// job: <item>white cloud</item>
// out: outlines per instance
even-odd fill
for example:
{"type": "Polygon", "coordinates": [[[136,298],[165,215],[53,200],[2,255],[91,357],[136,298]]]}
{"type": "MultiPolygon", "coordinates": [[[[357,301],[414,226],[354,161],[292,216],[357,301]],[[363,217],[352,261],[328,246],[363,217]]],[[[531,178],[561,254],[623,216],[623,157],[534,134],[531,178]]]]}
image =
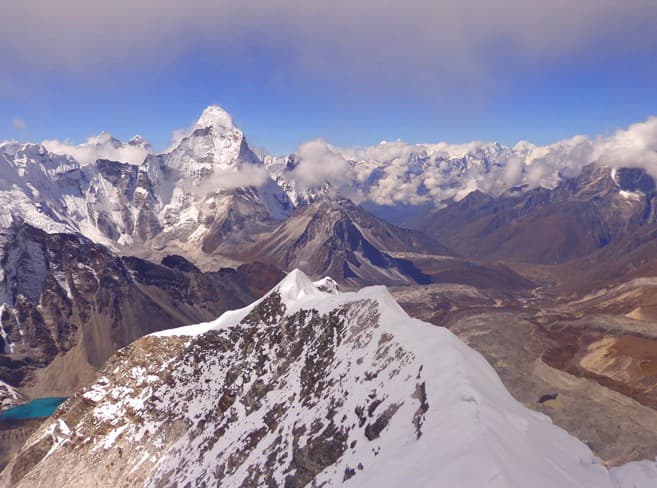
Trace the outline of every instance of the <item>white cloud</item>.
{"type": "Polygon", "coordinates": [[[654,48],[656,42],[653,21],[657,16],[657,3],[652,0],[557,0],[549,2],[542,0],[394,0],[384,3],[373,0],[255,0],[248,2],[237,0],[158,0],[95,2],[84,0],[4,0],[2,5],[3,27],[0,31],[0,58],[10,60],[3,67],[4,76],[12,74],[11,69],[54,70],[78,76],[101,75],[118,68],[150,69],[154,63],[164,65],[178,56],[202,48],[221,61],[248,62],[254,48],[281,54],[277,64],[282,72],[311,73],[344,81],[349,87],[357,80],[370,91],[391,82],[422,86],[431,89],[448,84],[493,83],[496,75],[503,75],[510,66],[491,55],[491,45],[501,55],[525,66],[541,67],[561,58],[586,56],[587,52],[622,52],[639,48],[654,48]]]}
{"type": "Polygon", "coordinates": [[[596,146],[596,157],[603,164],[613,167],[631,167],[642,168],[650,175],[657,179],[657,117],[651,117],[644,122],[636,123],[625,129],[618,130],[611,137],[598,139],[596,146]]]}
{"type": "Polygon", "coordinates": [[[577,136],[545,146],[539,146],[523,141],[510,148],[494,143],[475,142],[455,145],[444,143],[410,145],[400,141],[386,142],[370,147],[338,148],[318,139],[302,145],[299,150],[302,161],[294,176],[307,187],[328,179],[336,193],[348,196],[358,187],[359,198],[383,205],[393,205],[398,203],[417,204],[432,202],[437,203],[452,196],[459,200],[475,189],[493,195],[498,195],[517,185],[525,185],[529,188],[543,187],[554,188],[563,178],[577,176],[584,166],[594,163],[609,167],[641,167],[657,179],[657,116],[616,132],[610,136],[593,138],[577,136]]]}
{"type": "Polygon", "coordinates": [[[294,170],[292,175],[300,190],[304,190],[310,187],[320,185],[325,181],[328,181],[335,186],[344,189],[349,186],[353,179],[352,168],[344,157],[329,145],[322,139],[317,139],[306,142],[299,147],[297,153],[299,163],[294,170]]]}
{"type": "Polygon", "coordinates": [[[101,133],[100,135],[89,137],[85,143],[77,145],[71,143],[67,141],[51,140],[44,140],[41,144],[51,153],[69,155],[84,165],[92,164],[98,159],[106,159],[134,164],[141,164],[150,151],[144,147],[120,142],[107,133],[101,133]]]}
{"type": "Polygon", "coordinates": [[[503,178],[504,182],[508,187],[512,187],[519,184],[522,180],[523,168],[524,164],[523,160],[518,157],[511,157],[507,162],[505,167],[503,171],[503,178]]]}
{"type": "Polygon", "coordinates": [[[204,180],[199,183],[195,183],[192,191],[201,194],[215,192],[220,189],[228,190],[247,186],[261,187],[269,178],[269,173],[265,167],[251,164],[242,164],[239,168],[235,168],[231,170],[216,170],[204,180]]]}
{"type": "Polygon", "coordinates": [[[24,119],[16,118],[12,120],[12,128],[16,131],[21,132],[25,132],[27,129],[27,125],[24,119]]]}
{"type": "Polygon", "coordinates": [[[162,153],[166,153],[170,152],[176,148],[184,138],[188,137],[192,133],[194,125],[190,127],[186,128],[175,129],[172,133],[171,139],[167,147],[162,153]]]}

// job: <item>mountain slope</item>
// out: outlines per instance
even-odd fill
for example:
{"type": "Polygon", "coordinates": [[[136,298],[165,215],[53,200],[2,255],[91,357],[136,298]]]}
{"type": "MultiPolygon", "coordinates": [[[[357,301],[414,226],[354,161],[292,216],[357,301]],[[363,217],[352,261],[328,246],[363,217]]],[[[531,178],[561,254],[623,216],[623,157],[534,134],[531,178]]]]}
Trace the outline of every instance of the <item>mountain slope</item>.
{"type": "Polygon", "coordinates": [[[257,259],[273,263],[283,269],[299,268],[313,276],[330,276],[340,282],[348,284],[385,284],[426,283],[429,279],[418,271],[410,261],[393,257],[390,253],[409,252],[448,255],[453,254],[447,248],[418,232],[399,228],[378,219],[350,201],[342,199],[334,200],[323,199],[301,209],[248,252],[242,256],[246,259],[257,259]]]}
{"type": "Polygon", "coordinates": [[[338,486],[380,486],[519,487],[614,487],[647,486],[657,480],[655,463],[636,463],[610,471],[600,464],[585,445],[551,423],[545,416],[526,409],[511,397],[487,362],[448,331],[408,318],[383,287],[366,288],[356,293],[321,292],[302,272],[293,271],[264,298],[243,309],[226,313],[214,322],[171,330],[142,339],[117,354],[101,371],[92,387],[68,400],[28,441],[0,476],[0,481],[18,487],[51,484],[70,486],[196,486],[219,483],[225,486],[338,486]]]}
{"type": "MultiPolygon", "coordinates": [[[[203,273],[189,264],[183,266],[184,259],[171,257],[164,262],[169,266],[158,265],[136,258],[121,258],[85,238],[68,234],[49,234],[22,223],[3,231],[0,251],[2,270],[0,277],[0,331],[2,350],[0,357],[0,379],[33,395],[68,395],[91,378],[97,369],[119,348],[157,329],[207,320],[228,309],[248,303],[261,294],[262,283],[250,289],[252,270],[224,270],[214,273],[203,273]]],[[[267,278],[267,269],[260,266],[260,274],[271,285],[279,275],[267,278]]]]}
{"type": "Polygon", "coordinates": [[[466,256],[477,259],[504,259],[545,264],[556,264],[587,256],[647,224],[654,223],[654,182],[641,170],[622,169],[618,170],[587,166],[578,177],[564,180],[553,190],[541,188],[525,192],[511,192],[497,198],[490,197],[478,192],[473,192],[459,202],[449,202],[446,207],[433,213],[417,225],[431,235],[440,236],[449,245],[466,256]]]}

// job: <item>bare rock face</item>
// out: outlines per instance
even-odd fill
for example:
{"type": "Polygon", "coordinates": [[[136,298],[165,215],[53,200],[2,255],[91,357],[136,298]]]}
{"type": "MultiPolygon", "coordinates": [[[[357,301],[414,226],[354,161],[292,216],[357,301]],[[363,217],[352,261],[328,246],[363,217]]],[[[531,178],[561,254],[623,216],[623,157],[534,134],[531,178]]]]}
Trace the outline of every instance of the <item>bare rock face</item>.
{"type": "Polygon", "coordinates": [[[174,329],[145,337],[116,353],[101,370],[92,384],[69,399],[38,429],[0,475],[0,483],[20,487],[54,484],[64,486],[340,486],[397,486],[410,480],[421,487],[433,483],[453,487],[487,486],[493,478],[499,487],[532,486],[542,488],[557,486],[619,488],[657,480],[657,468],[652,462],[608,472],[585,445],[553,425],[547,418],[520,405],[508,394],[487,362],[448,331],[409,318],[382,287],[366,288],[355,294],[323,291],[301,272],[295,270],[262,299],[245,308],[226,313],[214,322],[174,329]]]}
{"type": "Polygon", "coordinates": [[[18,405],[24,402],[24,396],[14,387],[3,381],[0,381],[0,409],[4,410],[4,409],[18,405]]]}
{"type": "Polygon", "coordinates": [[[200,248],[203,253],[210,255],[218,252],[231,256],[237,255],[245,248],[253,244],[256,235],[270,231],[278,222],[271,217],[266,208],[260,202],[257,193],[254,189],[242,188],[217,197],[215,201],[208,207],[203,219],[203,224],[207,229],[200,243],[200,248]]]}

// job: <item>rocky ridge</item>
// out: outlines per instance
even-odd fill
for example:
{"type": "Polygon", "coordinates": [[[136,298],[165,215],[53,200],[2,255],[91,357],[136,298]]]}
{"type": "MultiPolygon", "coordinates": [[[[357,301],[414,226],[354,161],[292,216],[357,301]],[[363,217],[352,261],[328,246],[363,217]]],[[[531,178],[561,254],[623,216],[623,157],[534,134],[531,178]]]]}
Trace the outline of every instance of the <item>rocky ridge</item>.
{"type": "Polygon", "coordinates": [[[453,254],[450,250],[419,232],[400,228],[381,220],[346,199],[322,199],[301,208],[271,233],[241,257],[247,260],[256,259],[273,263],[281,269],[298,268],[315,277],[330,276],[344,285],[429,283],[430,278],[417,269],[410,260],[392,256],[395,252],[413,251],[419,254],[449,256],[453,254]]]}
{"type": "Polygon", "coordinates": [[[607,471],[586,446],[551,423],[547,417],[527,409],[511,397],[487,362],[446,330],[407,317],[383,287],[370,287],[353,294],[319,290],[302,272],[294,271],[267,295],[250,306],[226,313],[213,322],[175,329],[142,338],[116,354],[99,373],[92,385],[71,398],[34,434],[0,476],[1,481],[16,486],[38,486],[55,483],[74,487],[98,483],[128,486],[170,486],[216,484],[247,486],[277,485],[296,486],[394,486],[439,483],[449,486],[615,487],[648,486],[657,480],[657,466],[651,462],[633,463],[607,471]]]}

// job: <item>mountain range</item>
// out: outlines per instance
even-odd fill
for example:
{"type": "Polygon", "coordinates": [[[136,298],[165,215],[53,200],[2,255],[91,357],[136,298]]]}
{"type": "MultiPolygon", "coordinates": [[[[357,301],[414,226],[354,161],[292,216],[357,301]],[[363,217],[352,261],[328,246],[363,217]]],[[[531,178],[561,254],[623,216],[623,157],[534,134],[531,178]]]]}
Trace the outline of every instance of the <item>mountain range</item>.
{"type": "Polygon", "coordinates": [[[80,144],[0,142],[0,401],[5,407],[43,396],[71,396],[48,423],[0,424],[0,463],[11,462],[2,475],[8,484],[38,485],[49,479],[81,485],[103,481],[98,466],[117,484],[166,486],[169,478],[179,483],[280,484],[400,484],[391,466],[408,477],[440,477],[424,443],[440,446],[446,483],[467,479],[462,486],[517,486],[563,479],[557,486],[653,486],[654,465],[626,463],[657,457],[657,350],[655,282],[657,267],[657,191],[648,155],[627,148],[656,123],[652,120],[605,138],[574,137],[542,148],[523,141],[513,146],[490,143],[408,145],[397,140],[366,148],[339,148],[319,139],[302,145],[296,154],[275,156],[251,147],[227,111],[211,105],[185,134],[159,154],[139,135],[125,143],[105,133],[80,144]],[[474,384],[473,400],[439,395],[445,388],[460,391],[474,384]],[[443,415],[468,436],[439,432],[443,415]],[[531,410],[538,410],[587,444],[582,444],[531,410]],[[391,381],[368,390],[383,375],[391,381]],[[184,455],[190,451],[199,455],[193,464],[184,455]],[[206,324],[186,329],[171,328],[200,322],[206,324]],[[432,434],[420,436],[425,421],[432,434]],[[287,405],[298,396],[299,410],[287,405]],[[78,471],[75,457],[86,460],[78,471]],[[566,446],[559,455],[553,443],[566,446]],[[482,430],[471,427],[483,418],[482,430]],[[482,468],[467,474],[472,463],[482,468]]]}

